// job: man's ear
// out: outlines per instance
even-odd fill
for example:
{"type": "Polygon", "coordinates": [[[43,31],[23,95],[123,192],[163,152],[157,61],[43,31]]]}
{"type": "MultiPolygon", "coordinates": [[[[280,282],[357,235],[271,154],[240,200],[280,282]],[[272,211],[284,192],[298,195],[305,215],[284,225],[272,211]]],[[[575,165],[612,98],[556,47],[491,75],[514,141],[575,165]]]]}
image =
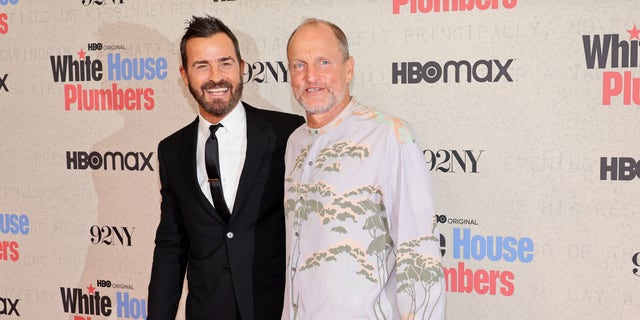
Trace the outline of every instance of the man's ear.
{"type": "Polygon", "coordinates": [[[351,81],[353,77],[354,69],[354,60],[352,56],[350,56],[346,62],[347,65],[346,68],[347,81],[351,81]]]}
{"type": "Polygon", "coordinates": [[[181,67],[180,65],[179,70],[185,85],[186,86],[188,87],[189,85],[189,81],[187,72],[182,65],[181,67]]]}

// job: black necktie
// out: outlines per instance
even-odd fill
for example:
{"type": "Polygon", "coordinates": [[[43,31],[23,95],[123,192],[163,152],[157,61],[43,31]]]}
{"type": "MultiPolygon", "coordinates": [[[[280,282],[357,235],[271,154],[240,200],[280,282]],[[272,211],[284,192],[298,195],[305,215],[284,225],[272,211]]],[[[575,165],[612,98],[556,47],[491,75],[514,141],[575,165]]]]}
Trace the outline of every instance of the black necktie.
{"type": "Polygon", "coordinates": [[[230,213],[225,201],[221,183],[219,164],[219,155],[217,138],[215,132],[223,125],[219,123],[215,125],[210,126],[211,135],[207,140],[205,144],[205,160],[208,179],[210,185],[212,198],[215,207],[225,222],[228,223],[230,217],[230,213]]]}

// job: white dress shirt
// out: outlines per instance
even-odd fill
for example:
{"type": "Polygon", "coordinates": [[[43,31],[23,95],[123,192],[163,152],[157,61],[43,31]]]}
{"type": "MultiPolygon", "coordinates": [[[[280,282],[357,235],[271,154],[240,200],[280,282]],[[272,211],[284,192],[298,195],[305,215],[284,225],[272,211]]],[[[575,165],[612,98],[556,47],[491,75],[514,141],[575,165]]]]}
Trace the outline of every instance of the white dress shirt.
{"type": "MultiPolygon", "coordinates": [[[[230,212],[232,212],[241,174],[246,157],[247,137],[247,128],[246,113],[241,101],[220,123],[224,126],[216,131],[216,136],[218,140],[221,182],[225,200],[230,212]]],[[[199,116],[196,158],[197,160],[197,178],[201,189],[209,201],[213,204],[210,187],[206,171],[205,154],[205,143],[210,135],[210,128],[211,123],[205,120],[200,113],[199,116]]]]}

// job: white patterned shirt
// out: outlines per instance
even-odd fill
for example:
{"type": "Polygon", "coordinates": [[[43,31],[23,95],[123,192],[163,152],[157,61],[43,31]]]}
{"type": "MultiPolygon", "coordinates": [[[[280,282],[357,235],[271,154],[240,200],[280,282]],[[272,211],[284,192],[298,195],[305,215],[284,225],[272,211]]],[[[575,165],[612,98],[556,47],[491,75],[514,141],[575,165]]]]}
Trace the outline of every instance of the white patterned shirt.
{"type": "Polygon", "coordinates": [[[335,120],[320,129],[313,129],[304,124],[289,137],[285,161],[285,215],[287,231],[287,278],[282,319],[434,319],[444,319],[445,287],[439,247],[439,236],[434,218],[430,177],[422,151],[415,142],[407,122],[360,104],[353,99],[335,120]]]}

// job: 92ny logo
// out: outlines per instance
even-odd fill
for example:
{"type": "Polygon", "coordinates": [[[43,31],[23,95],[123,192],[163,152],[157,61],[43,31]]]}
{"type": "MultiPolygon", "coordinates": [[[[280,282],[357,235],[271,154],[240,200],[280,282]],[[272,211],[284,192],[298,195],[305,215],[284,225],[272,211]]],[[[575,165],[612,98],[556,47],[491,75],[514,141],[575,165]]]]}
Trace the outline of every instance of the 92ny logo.
{"type": "Polygon", "coordinates": [[[113,245],[132,246],[132,237],[135,227],[127,227],[107,226],[103,226],[93,225],[90,229],[91,243],[95,245],[101,244],[108,245],[113,245]]]}
{"type": "Polygon", "coordinates": [[[266,61],[258,61],[251,63],[245,62],[243,77],[244,83],[252,82],[261,83],[274,83],[289,82],[289,75],[287,65],[282,61],[276,61],[272,62],[266,61]]]}
{"type": "Polygon", "coordinates": [[[448,173],[462,172],[467,173],[478,173],[478,163],[484,150],[478,150],[476,154],[474,150],[430,150],[428,149],[423,151],[426,162],[429,166],[429,170],[432,171],[448,173]]]}

